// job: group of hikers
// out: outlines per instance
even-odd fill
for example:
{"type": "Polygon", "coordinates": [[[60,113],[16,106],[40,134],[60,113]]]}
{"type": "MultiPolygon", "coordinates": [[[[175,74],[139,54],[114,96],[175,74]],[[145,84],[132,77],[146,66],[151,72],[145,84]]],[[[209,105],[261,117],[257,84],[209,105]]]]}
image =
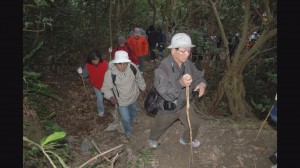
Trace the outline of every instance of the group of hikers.
{"type": "Polygon", "coordinates": [[[163,52],[165,48],[166,42],[166,35],[164,31],[163,32],[161,27],[157,27],[157,29],[155,29],[153,25],[150,25],[148,29],[147,28],[145,32],[143,29],[137,27],[133,28],[133,30],[129,32],[129,36],[127,39],[122,35],[118,37],[118,43],[112,50],[111,55],[112,59],[114,58],[115,54],[115,52],[119,50],[123,50],[127,52],[130,60],[137,65],[139,69],[143,74],[144,70],[144,64],[146,56],[149,55],[150,57],[151,62],[157,62],[163,58],[163,52]],[[154,52],[156,51],[157,53],[154,52]]]}
{"type": "MultiPolygon", "coordinates": [[[[231,35],[228,39],[228,47],[230,55],[230,60],[232,61],[234,53],[234,52],[239,44],[240,40],[240,34],[238,33],[234,34],[236,35],[231,35]]],[[[254,32],[248,35],[246,43],[246,48],[249,49],[254,45],[257,40],[258,40],[259,36],[258,32],[254,31],[254,32]]],[[[221,46],[222,40],[220,34],[215,34],[217,35],[212,35],[211,38],[214,42],[216,44],[216,48],[220,48],[221,46]]]]}
{"type": "MultiPolygon", "coordinates": [[[[143,75],[145,58],[148,53],[148,42],[151,49],[155,46],[161,48],[160,53],[165,47],[165,41],[161,39],[160,34],[162,32],[159,27],[157,32],[152,25],[146,31],[146,38],[141,32],[141,28],[134,28],[131,35],[126,39],[123,35],[118,37],[118,45],[110,49],[112,58],[108,63],[96,49],[89,52],[85,66],[83,68],[79,67],[76,71],[84,78],[88,78],[96,94],[97,100],[98,113],[100,117],[104,116],[106,113],[103,103],[104,98],[108,100],[113,104],[117,106],[118,113],[120,114],[123,128],[127,139],[130,140],[132,131],[132,124],[136,117],[139,108],[137,102],[138,98],[145,98],[147,94],[145,81],[143,75]]],[[[161,135],[179,118],[184,127],[184,132],[178,141],[184,145],[192,143],[192,147],[198,147],[201,143],[196,139],[200,124],[199,119],[193,108],[189,108],[190,122],[190,128],[189,127],[186,114],[186,89],[189,88],[189,100],[193,96],[192,92],[197,91],[200,98],[205,92],[207,84],[201,71],[197,69],[193,63],[188,59],[194,46],[189,35],[185,33],[177,33],[172,36],[170,44],[167,48],[170,49],[170,53],[160,61],[159,66],[155,69],[154,74],[153,86],[155,87],[158,93],[162,98],[160,104],[172,104],[172,108],[161,106],[150,126],[150,133],[148,141],[149,147],[153,149],[158,148],[158,141],[161,135]],[[193,132],[191,142],[190,139],[190,129],[193,132]]],[[[156,61],[155,54],[149,53],[151,61],[156,61]]]]}
{"type": "MultiPolygon", "coordinates": [[[[110,49],[112,60],[108,62],[103,58],[104,54],[94,50],[89,52],[84,68],[78,67],[77,72],[84,78],[88,78],[96,94],[97,100],[98,115],[102,117],[106,114],[103,102],[104,98],[110,101],[110,103],[116,106],[121,119],[122,125],[126,138],[130,141],[132,130],[132,126],[133,122],[136,118],[138,110],[138,99],[147,97],[146,84],[143,75],[145,58],[148,53],[148,47],[152,49],[160,45],[160,42],[154,41],[151,36],[155,28],[151,25],[145,32],[146,36],[142,35],[140,28],[134,28],[131,35],[127,39],[123,36],[118,36],[118,44],[112,49],[110,49]]],[[[156,149],[159,145],[158,140],[163,134],[176,120],[179,120],[185,129],[178,141],[182,145],[190,145],[195,148],[200,146],[200,141],[196,139],[200,125],[200,121],[198,116],[193,108],[189,106],[189,112],[187,117],[187,98],[191,99],[193,95],[193,91],[198,92],[198,97],[203,96],[207,88],[207,84],[202,72],[196,68],[195,64],[189,59],[193,46],[190,36],[186,33],[177,33],[172,36],[170,44],[167,48],[171,51],[169,54],[161,60],[158,66],[154,71],[153,85],[161,98],[158,111],[150,125],[150,131],[147,142],[150,149],[156,149]]],[[[239,41],[237,33],[230,41],[230,45],[234,44],[237,45],[239,41]]],[[[277,151],[269,158],[277,167],[277,151]]],[[[253,40],[257,40],[258,37],[256,32],[249,36],[249,41],[253,40]]],[[[149,52],[151,61],[155,61],[155,54],[149,52]]],[[[272,119],[277,116],[277,107],[272,115],[272,119]]],[[[162,41],[164,49],[166,43],[162,41]]],[[[230,49],[237,46],[229,46],[230,49]]]]}

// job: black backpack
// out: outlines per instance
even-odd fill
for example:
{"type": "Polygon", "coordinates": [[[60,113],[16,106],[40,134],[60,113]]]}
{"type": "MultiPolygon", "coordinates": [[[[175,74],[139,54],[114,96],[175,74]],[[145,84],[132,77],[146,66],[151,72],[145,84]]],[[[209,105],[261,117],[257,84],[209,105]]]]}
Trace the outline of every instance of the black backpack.
{"type": "Polygon", "coordinates": [[[162,99],[162,97],[160,96],[156,90],[156,89],[153,85],[146,98],[144,102],[144,107],[146,111],[146,114],[151,117],[155,117],[159,109],[159,104],[162,99]]]}

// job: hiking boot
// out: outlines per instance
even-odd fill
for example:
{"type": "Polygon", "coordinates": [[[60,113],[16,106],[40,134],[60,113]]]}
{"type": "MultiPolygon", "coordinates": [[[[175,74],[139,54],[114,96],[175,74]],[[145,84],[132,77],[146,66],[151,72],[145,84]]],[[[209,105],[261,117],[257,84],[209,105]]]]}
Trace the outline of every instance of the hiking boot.
{"type": "Polygon", "coordinates": [[[104,116],[104,112],[100,112],[98,113],[99,117],[103,117],[104,116]]]}
{"type": "Polygon", "coordinates": [[[158,146],[158,142],[153,140],[150,140],[149,138],[148,142],[150,149],[156,149],[158,146]]]}
{"type": "MultiPolygon", "coordinates": [[[[199,141],[195,139],[196,140],[192,141],[192,147],[199,147],[200,146],[200,142],[199,141]]],[[[182,138],[181,136],[179,141],[180,143],[180,144],[184,145],[189,144],[191,143],[185,143],[182,138]]]]}

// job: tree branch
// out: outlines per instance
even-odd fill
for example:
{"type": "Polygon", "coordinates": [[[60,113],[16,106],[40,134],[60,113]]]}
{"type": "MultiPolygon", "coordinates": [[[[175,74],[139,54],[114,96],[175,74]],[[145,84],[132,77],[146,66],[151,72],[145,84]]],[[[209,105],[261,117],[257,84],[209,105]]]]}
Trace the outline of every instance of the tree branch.
{"type": "Polygon", "coordinates": [[[87,161],[78,168],[82,168],[90,162],[105,154],[110,152],[114,150],[123,146],[123,144],[122,144],[118,146],[104,152],[100,154],[99,154],[87,161]]]}

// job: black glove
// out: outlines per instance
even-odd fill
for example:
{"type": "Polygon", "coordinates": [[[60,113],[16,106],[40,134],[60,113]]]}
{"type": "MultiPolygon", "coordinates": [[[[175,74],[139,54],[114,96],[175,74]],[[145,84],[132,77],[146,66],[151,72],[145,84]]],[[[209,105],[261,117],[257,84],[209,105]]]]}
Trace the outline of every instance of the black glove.
{"type": "Polygon", "coordinates": [[[110,99],[109,99],[112,104],[114,105],[118,104],[118,100],[114,97],[112,97],[114,96],[110,97],[110,99]]]}
{"type": "Polygon", "coordinates": [[[140,92],[140,96],[143,98],[145,98],[147,94],[147,91],[145,90],[140,92]]]}

